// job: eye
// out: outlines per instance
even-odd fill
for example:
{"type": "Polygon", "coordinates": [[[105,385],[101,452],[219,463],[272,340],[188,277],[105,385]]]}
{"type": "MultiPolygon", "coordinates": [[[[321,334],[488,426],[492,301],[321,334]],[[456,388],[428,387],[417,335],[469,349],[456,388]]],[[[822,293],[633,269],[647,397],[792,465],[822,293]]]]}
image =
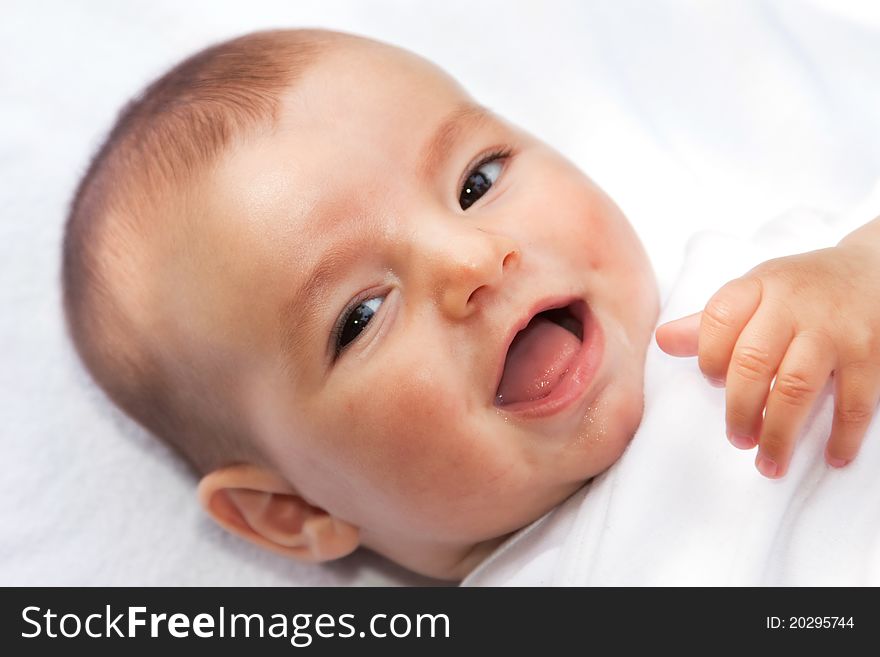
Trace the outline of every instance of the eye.
{"type": "Polygon", "coordinates": [[[489,156],[472,169],[463,183],[459,198],[459,203],[462,210],[466,210],[487,192],[498,178],[503,167],[503,160],[507,153],[496,153],[489,156]]]}
{"type": "Polygon", "coordinates": [[[385,296],[381,296],[368,299],[357,303],[342,315],[335,330],[335,356],[339,356],[341,352],[363,332],[375,313],[379,308],[384,300],[385,296]]]}

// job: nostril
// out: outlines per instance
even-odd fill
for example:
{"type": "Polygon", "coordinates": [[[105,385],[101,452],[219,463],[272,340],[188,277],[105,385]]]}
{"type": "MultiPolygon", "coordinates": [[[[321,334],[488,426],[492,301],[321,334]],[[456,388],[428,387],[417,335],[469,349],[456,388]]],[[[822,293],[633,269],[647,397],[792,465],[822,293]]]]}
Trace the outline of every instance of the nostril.
{"type": "Polygon", "coordinates": [[[466,306],[470,306],[474,299],[477,294],[487,286],[481,285],[472,291],[467,300],[466,306]]]}
{"type": "Polygon", "coordinates": [[[513,250],[506,254],[502,262],[502,270],[513,264],[513,262],[518,256],[518,250],[513,250]]]}

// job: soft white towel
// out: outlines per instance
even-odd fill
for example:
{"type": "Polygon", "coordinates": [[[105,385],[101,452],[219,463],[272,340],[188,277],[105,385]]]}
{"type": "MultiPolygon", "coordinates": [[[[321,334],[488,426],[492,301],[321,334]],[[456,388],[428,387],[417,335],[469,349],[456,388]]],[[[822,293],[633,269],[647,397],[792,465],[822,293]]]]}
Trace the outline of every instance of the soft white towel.
{"type": "MultiPolygon", "coordinates": [[[[645,417],[628,449],[617,463],[553,511],[509,540],[463,583],[473,585],[878,585],[880,580],[880,424],[874,419],[857,460],[839,471],[824,464],[823,449],[830,433],[834,402],[830,380],[822,392],[799,439],[788,474],[781,480],[767,480],[754,469],[754,451],[741,451],[731,446],[725,436],[725,391],[706,383],[694,358],[680,359],[665,355],[652,340],[646,364],[645,417]]],[[[738,238],[716,231],[701,232],[689,240],[684,267],[660,316],[660,324],[701,309],[720,286],[769,258],[831,246],[850,230],[880,212],[880,192],[844,221],[830,223],[821,215],[796,211],[769,223],[750,238],[738,238]]]]}

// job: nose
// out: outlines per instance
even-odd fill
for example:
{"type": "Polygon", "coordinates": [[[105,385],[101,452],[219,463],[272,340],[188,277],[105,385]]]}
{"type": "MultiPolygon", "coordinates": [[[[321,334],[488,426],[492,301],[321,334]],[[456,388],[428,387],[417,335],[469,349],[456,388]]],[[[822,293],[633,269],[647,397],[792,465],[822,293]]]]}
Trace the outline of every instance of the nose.
{"type": "Polygon", "coordinates": [[[494,292],[498,290],[505,278],[520,259],[520,250],[516,242],[508,236],[490,232],[477,227],[469,226],[442,236],[430,248],[428,267],[433,283],[432,287],[438,304],[442,312],[453,319],[464,319],[478,310],[494,292]]]}

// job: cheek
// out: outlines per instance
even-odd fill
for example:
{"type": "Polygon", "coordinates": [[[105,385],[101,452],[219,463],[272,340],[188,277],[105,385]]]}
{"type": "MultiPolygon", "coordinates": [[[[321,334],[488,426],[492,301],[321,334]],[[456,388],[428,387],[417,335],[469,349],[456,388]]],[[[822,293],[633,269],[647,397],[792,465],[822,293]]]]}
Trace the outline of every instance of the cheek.
{"type": "Polygon", "coordinates": [[[380,497],[386,513],[413,518],[413,522],[438,524],[474,507],[487,494],[487,486],[511,474],[513,450],[498,448],[504,442],[493,425],[491,410],[469,408],[459,388],[462,384],[441,358],[434,365],[402,363],[391,369],[387,363],[383,369],[388,375],[380,378],[365,377],[346,401],[343,424],[352,428],[345,440],[348,446],[347,458],[353,475],[360,478],[364,489],[380,497]]]}
{"type": "Polygon", "coordinates": [[[576,235],[572,242],[590,270],[599,270],[620,268],[628,269],[627,261],[632,253],[629,237],[626,233],[628,222],[609,198],[584,177],[578,175],[569,180],[566,196],[572,200],[571,208],[567,215],[568,229],[576,235]]]}
{"type": "Polygon", "coordinates": [[[536,170],[541,172],[539,179],[525,191],[526,202],[523,223],[531,233],[528,241],[549,246],[556,256],[562,256],[580,269],[596,270],[606,267],[616,255],[620,236],[618,222],[625,221],[610,201],[585,175],[556,156],[552,155],[536,164],[536,170]]]}
{"type": "Polygon", "coordinates": [[[654,276],[647,253],[633,227],[610,197],[577,170],[557,176],[557,196],[567,200],[561,207],[554,237],[559,248],[566,249],[569,261],[580,270],[587,270],[596,274],[594,292],[602,295],[602,290],[614,290],[613,294],[607,295],[606,302],[618,309],[618,314],[635,316],[629,321],[642,321],[641,314],[650,315],[657,303],[654,276]]]}
{"type": "Polygon", "coordinates": [[[461,393],[456,394],[459,385],[441,367],[422,363],[420,367],[402,366],[393,369],[401,376],[384,376],[378,379],[367,378],[346,404],[352,417],[360,418],[357,427],[371,471],[382,471],[385,486],[397,488],[412,485],[418,488],[435,484],[439,474],[463,463],[465,453],[473,454],[477,436],[469,435],[474,429],[461,393]]]}

